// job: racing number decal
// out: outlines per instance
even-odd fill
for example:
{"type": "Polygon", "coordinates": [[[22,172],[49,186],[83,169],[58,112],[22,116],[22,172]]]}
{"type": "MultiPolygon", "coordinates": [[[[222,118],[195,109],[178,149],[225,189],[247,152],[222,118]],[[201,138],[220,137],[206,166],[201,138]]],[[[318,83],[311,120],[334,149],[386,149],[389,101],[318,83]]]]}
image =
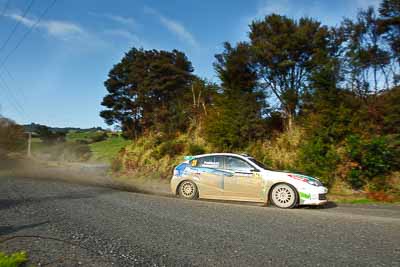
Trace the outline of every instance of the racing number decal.
{"type": "Polygon", "coordinates": [[[197,166],[197,160],[192,160],[191,165],[192,166],[194,167],[197,166]]]}

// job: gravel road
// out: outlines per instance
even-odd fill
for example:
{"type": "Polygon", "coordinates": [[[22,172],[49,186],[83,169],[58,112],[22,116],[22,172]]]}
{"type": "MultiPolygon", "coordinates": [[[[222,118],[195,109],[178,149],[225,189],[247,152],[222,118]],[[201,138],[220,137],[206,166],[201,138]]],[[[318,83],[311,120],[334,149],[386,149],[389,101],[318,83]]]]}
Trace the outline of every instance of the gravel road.
{"type": "Polygon", "coordinates": [[[105,187],[44,179],[0,177],[0,250],[9,252],[22,249],[28,251],[32,264],[43,266],[190,266],[296,266],[304,265],[343,266],[400,266],[400,207],[380,205],[372,206],[357,205],[331,206],[324,209],[306,209],[283,210],[256,205],[206,201],[188,201],[170,197],[122,191],[105,187]]]}

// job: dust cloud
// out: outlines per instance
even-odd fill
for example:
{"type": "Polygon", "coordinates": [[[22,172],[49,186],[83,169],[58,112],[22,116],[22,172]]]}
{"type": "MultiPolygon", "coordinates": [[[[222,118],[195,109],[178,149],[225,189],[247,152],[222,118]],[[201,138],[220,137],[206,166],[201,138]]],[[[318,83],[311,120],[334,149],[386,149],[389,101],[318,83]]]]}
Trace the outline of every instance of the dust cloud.
{"type": "Polygon", "coordinates": [[[169,187],[168,181],[151,179],[137,179],[133,176],[115,177],[110,172],[108,164],[100,163],[86,163],[74,162],[52,161],[46,161],[36,158],[19,158],[15,159],[5,158],[0,158],[0,176],[54,181],[62,181],[68,183],[87,185],[91,185],[110,188],[122,191],[125,191],[166,196],[172,196],[169,187]]]}

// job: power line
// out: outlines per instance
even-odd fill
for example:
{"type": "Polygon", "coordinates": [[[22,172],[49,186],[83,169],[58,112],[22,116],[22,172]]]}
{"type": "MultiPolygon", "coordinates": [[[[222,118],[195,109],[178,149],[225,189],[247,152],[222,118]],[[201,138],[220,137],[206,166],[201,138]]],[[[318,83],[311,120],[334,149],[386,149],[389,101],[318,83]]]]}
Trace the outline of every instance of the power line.
{"type": "Polygon", "coordinates": [[[38,19],[29,29],[22,37],[16,45],[7,55],[0,64],[0,70],[1,70],[9,58],[19,47],[32,31],[41,21],[42,19],[47,13],[55,4],[57,1],[58,0],[53,0],[53,1],[42,13],[38,19]]]}
{"type": "MultiPolygon", "coordinates": [[[[15,46],[7,55],[0,64],[0,79],[3,83],[3,88],[7,89],[2,91],[8,95],[7,99],[14,109],[24,117],[27,118],[24,108],[20,105],[18,99],[14,95],[9,87],[7,83],[2,76],[1,73],[3,67],[12,80],[13,77],[6,67],[5,69],[5,64],[10,57],[20,46],[37,25],[41,22],[42,19],[47,13],[55,4],[57,0],[53,0],[53,1],[41,14],[37,20],[19,40],[15,46]]],[[[7,45],[12,36],[15,32],[19,24],[17,23],[9,36],[7,40],[0,49],[0,51],[7,45]]],[[[25,17],[31,8],[35,0],[31,0],[31,1],[28,7],[25,11],[22,18],[26,18],[25,17]]],[[[22,93],[22,91],[19,92],[22,93]]]]}
{"type": "MultiPolygon", "coordinates": [[[[17,91],[19,96],[20,95],[23,99],[23,104],[26,104],[27,102],[27,97],[24,91],[25,90],[23,90],[19,87],[18,89],[17,87],[16,93],[17,91]]],[[[6,66],[4,66],[4,70],[7,74],[12,82],[15,84],[17,83],[16,80],[9,70],[6,66]]]]}
{"type": "Polygon", "coordinates": [[[2,81],[3,85],[3,89],[4,87],[7,91],[5,92],[8,93],[9,98],[13,100],[13,101],[20,111],[25,114],[25,111],[23,107],[19,102],[17,98],[15,96],[12,90],[11,90],[3,76],[0,73],[0,81],[2,81]]]}
{"type": "Polygon", "coordinates": [[[5,98],[15,111],[21,115],[22,117],[26,119],[27,118],[26,114],[23,109],[18,102],[11,93],[10,90],[5,82],[5,81],[0,75],[0,79],[3,83],[2,88],[5,90],[2,90],[3,94],[5,97],[5,98]]]}
{"type": "Polygon", "coordinates": [[[17,21],[14,26],[12,30],[8,36],[8,37],[0,48],[0,52],[5,48],[11,39],[13,35],[14,35],[18,28],[21,23],[21,20],[25,18],[28,13],[33,5],[35,1],[36,0],[31,0],[31,1],[28,6],[25,10],[22,16],[22,19],[17,21]]]}

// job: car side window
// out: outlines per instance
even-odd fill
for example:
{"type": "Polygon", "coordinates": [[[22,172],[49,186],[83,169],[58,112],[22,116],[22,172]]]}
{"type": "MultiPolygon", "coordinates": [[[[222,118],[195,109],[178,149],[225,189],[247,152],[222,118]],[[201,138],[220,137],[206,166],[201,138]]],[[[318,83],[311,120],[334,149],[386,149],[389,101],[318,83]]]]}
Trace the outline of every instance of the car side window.
{"type": "Polygon", "coordinates": [[[219,169],[223,167],[223,158],[219,156],[205,156],[207,157],[198,158],[197,161],[197,167],[201,167],[214,168],[219,169]]]}
{"type": "Polygon", "coordinates": [[[239,158],[235,157],[228,156],[226,157],[225,158],[225,169],[241,172],[249,172],[253,169],[255,169],[252,166],[243,160],[239,158]]]}

